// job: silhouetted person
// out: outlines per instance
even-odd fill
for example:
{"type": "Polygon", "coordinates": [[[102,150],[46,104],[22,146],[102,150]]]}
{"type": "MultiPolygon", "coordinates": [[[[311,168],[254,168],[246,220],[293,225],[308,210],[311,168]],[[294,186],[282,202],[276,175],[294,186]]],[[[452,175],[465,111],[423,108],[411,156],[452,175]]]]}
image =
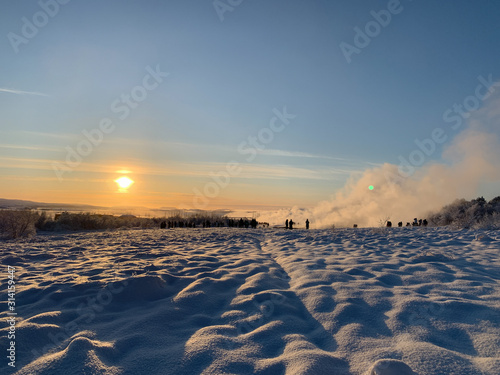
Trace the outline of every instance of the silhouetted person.
{"type": "Polygon", "coordinates": [[[166,221],[162,221],[160,224],[160,228],[163,229],[165,229],[167,225],[166,221]]]}
{"type": "Polygon", "coordinates": [[[427,226],[428,224],[428,222],[425,218],[422,223],[424,225],[422,226],[427,226]]]}
{"type": "Polygon", "coordinates": [[[290,220],[286,219],[285,224],[286,229],[290,228],[289,227],[289,221],[290,220]]]}
{"type": "Polygon", "coordinates": [[[420,223],[417,225],[421,226],[422,224],[422,219],[419,219],[418,223],[420,223]]]}
{"type": "Polygon", "coordinates": [[[387,226],[388,227],[392,227],[392,222],[391,221],[387,221],[386,227],[387,226]]]}
{"type": "Polygon", "coordinates": [[[357,228],[359,226],[357,224],[353,224],[353,228],[357,228]]]}
{"type": "Polygon", "coordinates": [[[417,218],[414,218],[414,221],[412,225],[414,226],[418,226],[418,222],[417,218]]]}
{"type": "Polygon", "coordinates": [[[289,229],[293,229],[293,225],[294,223],[292,219],[290,219],[289,224],[289,229]]]}
{"type": "Polygon", "coordinates": [[[244,222],[242,218],[241,217],[238,224],[239,228],[243,228],[244,226],[244,222]]]}
{"type": "Polygon", "coordinates": [[[403,222],[398,222],[398,227],[402,227],[403,226],[403,222]]]}
{"type": "Polygon", "coordinates": [[[406,224],[406,227],[412,226],[411,225],[408,221],[406,224]]]}
{"type": "Polygon", "coordinates": [[[257,227],[258,222],[257,221],[254,217],[251,221],[251,223],[250,223],[252,228],[254,229],[258,228],[257,227]]]}
{"type": "Polygon", "coordinates": [[[309,229],[309,224],[310,224],[308,219],[307,218],[305,224],[306,222],[306,229],[309,229]]]}

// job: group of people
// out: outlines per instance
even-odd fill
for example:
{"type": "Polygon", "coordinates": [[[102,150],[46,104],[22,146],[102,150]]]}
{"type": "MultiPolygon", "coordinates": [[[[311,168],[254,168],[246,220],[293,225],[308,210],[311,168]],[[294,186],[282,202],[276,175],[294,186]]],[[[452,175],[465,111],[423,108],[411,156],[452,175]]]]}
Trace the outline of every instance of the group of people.
{"type": "MultiPolygon", "coordinates": [[[[174,220],[163,220],[159,222],[161,229],[184,228],[197,228],[204,227],[202,228],[221,227],[248,228],[257,228],[257,226],[265,227],[269,227],[269,223],[265,222],[260,223],[254,218],[250,220],[243,218],[238,219],[222,218],[213,221],[206,219],[198,219],[194,218],[192,219],[184,220],[180,219],[174,220]]],[[[285,226],[286,229],[294,229],[295,222],[291,219],[286,219],[285,226]]],[[[309,229],[310,223],[308,219],[306,219],[305,224],[306,229],[309,229]]]]}
{"type": "MultiPolygon", "coordinates": [[[[426,226],[428,225],[428,221],[425,219],[420,219],[414,218],[414,219],[413,223],[408,222],[406,223],[406,227],[413,226],[426,226]]],[[[388,227],[392,227],[392,222],[388,220],[386,226],[388,227]]],[[[398,225],[398,227],[402,227],[403,226],[403,222],[399,222],[398,225]]]]}
{"type": "MultiPolygon", "coordinates": [[[[201,219],[179,220],[165,220],[160,222],[160,229],[185,228],[197,228],[201,227],[205,228],[220,227],[251,228],[255,228],[259,225],[258,221],[254,218],[250,220],[241,218],[239,220],[235,219],[222,218],[217,220],[212,221],[208,219],[201,219]]],[[[263,226],[268,226],[268,223],[259,223],[263,226]]]]}
{"type": "MultiPolygon", "coordinates": [[[[285,224],[285,228],[288,229],[293,229],[293,225],[296,224],[292,219],[288,220],[289,219],[286,219],[285,224]]],[[[310,223],[308,219],[307,218],[305,222],[306,228],[307,229],[309,229],[310,223]]]]}

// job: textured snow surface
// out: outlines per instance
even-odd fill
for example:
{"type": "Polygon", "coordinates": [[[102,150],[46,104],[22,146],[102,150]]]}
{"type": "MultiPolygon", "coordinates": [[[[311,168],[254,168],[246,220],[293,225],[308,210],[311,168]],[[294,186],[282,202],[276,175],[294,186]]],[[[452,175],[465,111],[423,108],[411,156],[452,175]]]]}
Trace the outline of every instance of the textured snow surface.
{"type": "MultiPolygon", "coordinates": [[[[0,259],[5,271],[1,281],[3,294],[0,310],[2,321],[7,317],[6,293],[7,265],[16,267],[17,296],[16,369],[8,367],[6,357],[0,364],[0,373],[40,375],[101,374],[167,374],[184,375],[207,374],[291,374],[423,375],[427,374],[500,375],[500,233],[495,231],[455,231],[439,228],[350,229],[331,231],[244,230],[221,228],[100,232],[68,234],[41,235],[27,242],[0,242],[0,259]]],[[[2,324],[0,332],[0,349],[8,349],[7,324],[2,324]]]]}

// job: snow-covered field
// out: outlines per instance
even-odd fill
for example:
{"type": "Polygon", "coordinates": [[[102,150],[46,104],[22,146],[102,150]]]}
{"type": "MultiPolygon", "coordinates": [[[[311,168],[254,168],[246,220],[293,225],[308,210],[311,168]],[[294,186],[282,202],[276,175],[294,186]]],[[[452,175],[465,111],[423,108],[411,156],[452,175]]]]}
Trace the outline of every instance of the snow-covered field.
{"type": "Polygon", "coordinates": [[[496,231],[454,231],[442,228],[409,228],[321,230],[248,230],[222,228],[210,229],[147,230],[41,235],[29,241],[0,243],[2,293],[0,311],[2,322],[0,347],[4,355],[9,347],[7,317],[7,265],[15,267],[17,324],[15,328],[16,368],[11,368],[5,355],[1,356],[0,373],[62,375],[83,374],[270,374],[399,374],[438,374],[500,374],[500,233],[496,231]]]}

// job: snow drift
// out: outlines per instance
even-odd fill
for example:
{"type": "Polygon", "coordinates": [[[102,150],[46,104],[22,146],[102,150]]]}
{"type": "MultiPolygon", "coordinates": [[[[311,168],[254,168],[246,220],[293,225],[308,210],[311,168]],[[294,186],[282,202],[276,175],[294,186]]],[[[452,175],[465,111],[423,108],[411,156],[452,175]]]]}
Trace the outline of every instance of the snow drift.
{"type": "MultiPolygon", "coordinates": [[[[16,331],[16,368],[12,369],[2,362],[2,373],[25,375],[111,374],[116,375],[197,375],[225,374],[290,375],[417,375],[440,374],[497,375],[500,367],[500,278],[499,235],[497,231],[471,230],[452,231],[445,228],[411,228],[315,230],[184,229],[142,230],[42,235],[23,242],[0,242],[0,262],[15,267],[18,311],[16,331]]],[[[5,324],[0,330],[0,347],[8,349],[7,328],[5,324]]],[[[0,318],[7,318],[6,299],[1,302],[0,318]]]]}

